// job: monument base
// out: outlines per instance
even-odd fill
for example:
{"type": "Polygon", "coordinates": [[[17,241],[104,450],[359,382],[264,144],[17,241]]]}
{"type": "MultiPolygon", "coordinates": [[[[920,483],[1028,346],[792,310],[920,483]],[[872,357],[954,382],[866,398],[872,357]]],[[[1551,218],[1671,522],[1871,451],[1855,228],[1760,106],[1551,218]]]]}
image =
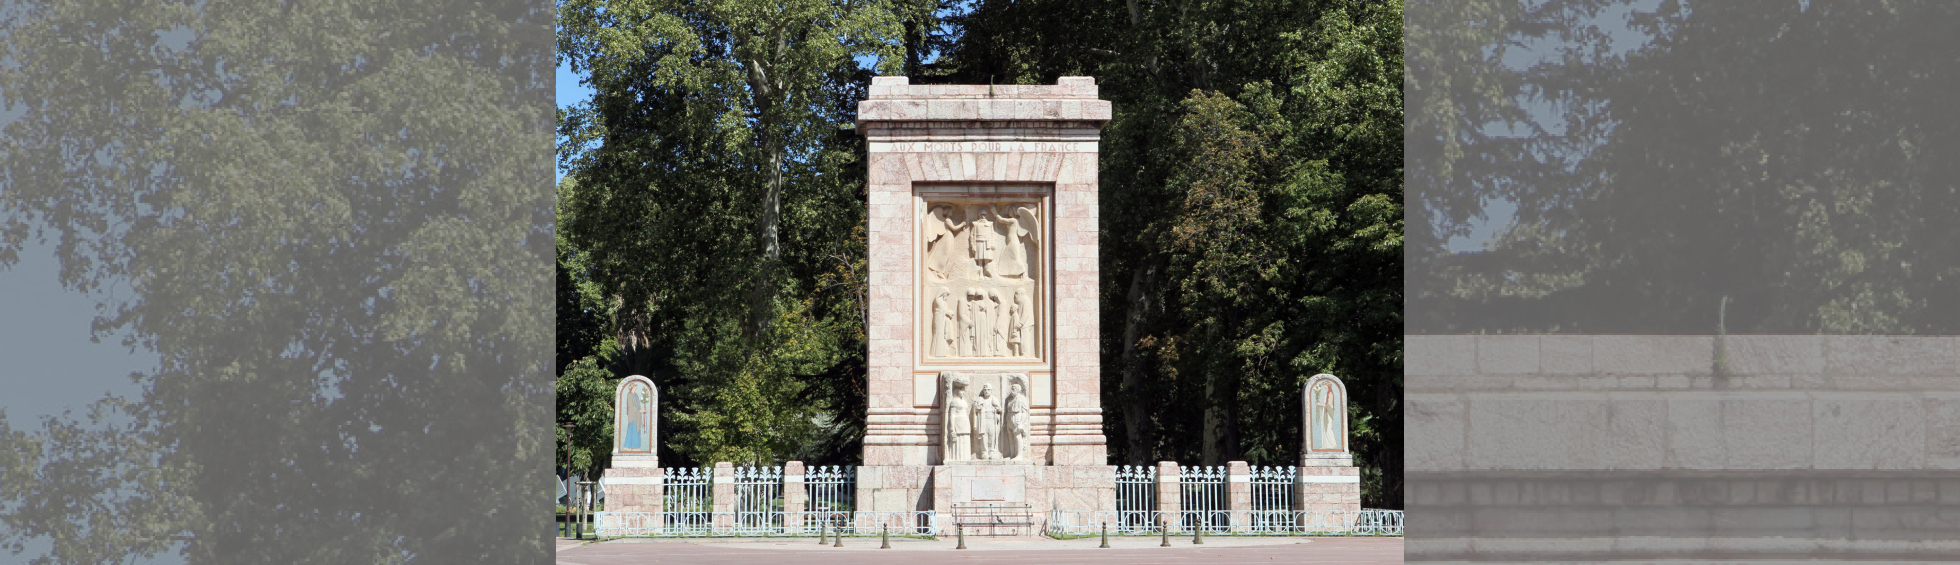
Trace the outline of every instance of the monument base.
{"type": "Polygon", "coordinates": [[[1298,473],[1295,494],[1295,509],[1322,514],[1335,511],[1351,514],[1361,510],[1359,479],[1359,468],[1352,465],[1351,455],[1343,454],[1339,457],[1303,457],[1298,473]]]}
{"type": "Polygon", "coordinates": [[[1020,462],[1013,464],[990,462],[960,462],[955,464],[931,466],[858,466],[858,511],[918,511],[933,510],[943,514],[952,513],[955,504],[1026,504],[1039,516],[1050,510],[1115,510],[1115,465],[1050,466],[1020,462]]]}
{"type": "Polygon", "coordinates": [[[642,457],[614,455],[613,466],[605,470],[600,480],[601,485],[605,492],[606,510],[614,512],[643,512],[658,513],[662,511],[663,485],[663,470],[659,467],[657,455],[642,457]]]}

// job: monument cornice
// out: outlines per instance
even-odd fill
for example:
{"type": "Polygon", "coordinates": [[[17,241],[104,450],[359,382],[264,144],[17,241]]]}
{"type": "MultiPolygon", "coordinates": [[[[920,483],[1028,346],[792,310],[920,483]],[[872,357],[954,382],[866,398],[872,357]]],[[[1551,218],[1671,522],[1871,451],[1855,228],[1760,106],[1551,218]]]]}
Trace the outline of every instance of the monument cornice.
{"type": "Polygon", "coordinates": [[[1051,127],[1057,123],[1100,128],[1111,119],[1112,106],[1109,101],[1097,99],[1098,89],[1091,77],[1063,77],[1054,85],[909,85],[907,77],[874,77],[868,97],[860,103],[857,123],[860,130],[892,127],[896,124],[915,123],[951,128],[1051,127]]]}

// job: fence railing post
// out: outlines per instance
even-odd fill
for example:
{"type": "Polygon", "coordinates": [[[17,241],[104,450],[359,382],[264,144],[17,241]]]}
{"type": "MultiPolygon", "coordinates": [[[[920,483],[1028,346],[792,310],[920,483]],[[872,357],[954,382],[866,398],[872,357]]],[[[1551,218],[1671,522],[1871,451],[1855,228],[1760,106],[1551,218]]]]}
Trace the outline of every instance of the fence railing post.
{"type": "Polygon", "coordinates": [[[1158,523],[1152,525],[1168,528],[1176,528],[1181,522],[1180,466],[1174,461],[1162,461],[1158,463],[1157,486],[1158,523]]]}
{"type": "Polygon", "coordinates": [[[712,476],[711,491],[712,502],[711,511],[711,533],[725,533],[733,529],[735,504],[734,473],[732,462],[716,462],[712,476]]]}
{"type": "Polygon", "coordinates": [[[784,466],[783,485],[782,489],[784,518],[783,522],[785,533],[792,535],[800,534],[803,529],[803,514],[807,504],[808,496],[805,486],[805,467],[802,461],[787,461],[784,466]]]}
{"type": "Polygon", "coordinates": [[[1231,532],[1246,532],[1251,520],[1250,468],[1245,461],[1229,461],[1227,467],[1227,499],[1231,532]]]}

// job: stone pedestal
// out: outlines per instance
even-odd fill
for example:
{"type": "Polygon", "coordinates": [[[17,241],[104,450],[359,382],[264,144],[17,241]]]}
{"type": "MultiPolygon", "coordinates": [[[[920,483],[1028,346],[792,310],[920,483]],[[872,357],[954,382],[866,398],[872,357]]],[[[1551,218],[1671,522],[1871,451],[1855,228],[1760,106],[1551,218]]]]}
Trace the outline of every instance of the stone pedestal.
{"type": "Polygon", "coordinates": [[[1347,454],[1337,456],[1303,457],[1297,478],[1294,507],[1296,511],[1309,511],[1325,516],[1330,512],[1343,512],[1342,519],[1344,524],[1352,524],[1355,514],[1361,510],[1359,478],[1359,468],[1353,464],[1351,456],[1347,454]]]}
{"type": "MultiPolygon", "coordinates": [[[[1054,85],[911,85],[906,77],[876,77],[858,113],[858,129],[869,147],[869,401],[862,467],[859,471],[858,510],[946,510],[959,487],[937,481],[979,473],[1018,473],[1023,495],[1041,511],[1114,509],[1113,476],[1101,427],[1098,307],[1097,161],[1100,130],[1112,113],[1090,77],[1063,77],[1054,85]],[[966,466],[978,453],[947,462],[947,430],[942,375],[951,372],[1024,375],[1027,443],[1004,454],[1029,464],[966,466]],[[1104,476],[1097,487],[1077,484],[1086,476],[1104,476]]],[[[994,390],[1005,406],[1009,390],[994,390]]]]}

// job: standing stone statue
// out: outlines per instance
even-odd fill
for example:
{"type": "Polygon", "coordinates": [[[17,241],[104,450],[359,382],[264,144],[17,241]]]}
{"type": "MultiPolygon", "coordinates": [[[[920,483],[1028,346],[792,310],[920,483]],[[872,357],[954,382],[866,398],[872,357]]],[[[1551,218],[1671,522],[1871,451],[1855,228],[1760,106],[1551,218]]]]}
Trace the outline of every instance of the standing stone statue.
{"type": "Polygon", "coordinates": [[[1004,228],[1004,245],[999,257],[995,263],[995,275],[1020,278],[1028,273],[1028,258],[1032,251],[1027,243],[1033,234],[1030,230],[1034,228],[1033,209],[1028,207],[1015,207],[1011,214],[998,216],[999,225],[1004,228]]]}
{"type": "Polygon", "coordinates": [[[946,357],[957,352],[955,335],[956,319],[956,314],[949,300],[950,290],[941,288],[933,303],[932,340],[930,354],[935,357],[946,357]]]}
{"type": "Polygon", "coordinates": [[[969,404],[965,398],[968,381],[963,377],[956,376],[948,379],[947,398],[945,408],[942,414],[945,426],[944,462],[971,460],[973,424],[969,404]]]}
{"type": "Polygon", "coordinates": [[[991,395],[991,385],[983,384],[978,397],[974,401],[974,422],[980,446],[979,459],[994,460],[1001,458],[999,442],[1002,425],[1002,408],[998,399],[991,395]]]}
{"type": "Polygon", "coordinates": [[[1012,441],[1009,459],[1024,459],[1029,451],[1028,439],[1030,432],[1029,404],[1021,383],[1017,381],[1010,384],[1010,391],[1006,400],[1006,410],[1012,441]]]}

